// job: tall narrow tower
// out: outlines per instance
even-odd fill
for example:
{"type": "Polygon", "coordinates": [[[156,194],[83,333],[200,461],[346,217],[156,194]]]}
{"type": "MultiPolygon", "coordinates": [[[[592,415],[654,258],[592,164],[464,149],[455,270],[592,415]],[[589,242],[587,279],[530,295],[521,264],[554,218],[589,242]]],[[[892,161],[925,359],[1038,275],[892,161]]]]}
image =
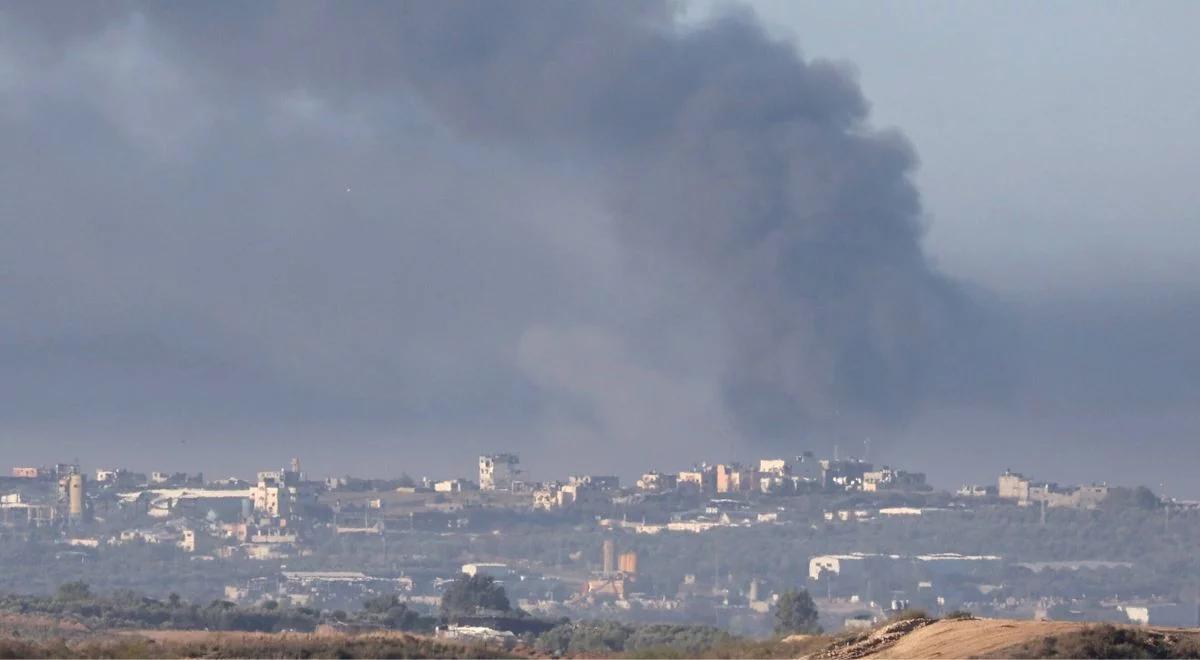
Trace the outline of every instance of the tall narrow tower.
{"type": "Polygon", "coordinates": [[[74,523],[82,522],[84,515],[85,493],[85,483],[83,474],[75,473],[67,476],[68,506],[69,520],[74,523]]]}
{"type": "Polygon", "coordinates": [[[614,573],[615,565],[615,542],[611,539],[605,539],[602,546],[603,562],[603,575],[610,575],[614,573]]]}

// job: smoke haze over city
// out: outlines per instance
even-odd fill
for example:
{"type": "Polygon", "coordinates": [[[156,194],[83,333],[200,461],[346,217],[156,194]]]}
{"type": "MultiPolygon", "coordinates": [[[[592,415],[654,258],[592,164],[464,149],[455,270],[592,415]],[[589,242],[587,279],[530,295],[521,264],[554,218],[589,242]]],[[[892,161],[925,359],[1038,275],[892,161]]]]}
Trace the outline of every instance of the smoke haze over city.
{"type": "Polygon", "coordinates": [[[1164,485],[1171,495],[1200,496],[1189,467],[1200,457],[1200,267],[1197,262],[1200,81],[1188,65],[1197,6],[1106,5],[1095,12],[1050,11],[1033,25],[1002,5],[960,5],[933,22],[886,3],[847,32],[831,7],[810,4],[540,3],[256,3],[219,5],[110,2],[87,4],[12,3],[0,6],[0,447],[13,464],[65,461],[240,474],[299,455],[311,473],[470,472],[480,452],[518,451],[527,470],[629,474],[701,461],[838,450],[922,466],[940,486],[985,479],[1007,465],[1066,480],[1164,485]],[[990,36],[961,51],[963,38],[985,23],[990,36]],[[1081,146],[1102,131],[1107,148],[1081,146]],[[1063,44],[1062,31],[1092,36],[1063,44]]]}

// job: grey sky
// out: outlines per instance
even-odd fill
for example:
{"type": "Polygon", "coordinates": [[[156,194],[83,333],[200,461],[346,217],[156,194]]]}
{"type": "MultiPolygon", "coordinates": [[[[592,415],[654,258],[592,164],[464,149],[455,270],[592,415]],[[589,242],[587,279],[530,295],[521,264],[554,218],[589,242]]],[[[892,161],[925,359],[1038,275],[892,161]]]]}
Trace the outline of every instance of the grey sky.
{"type": "Polygon", "coordinates": [[[565,471],[616,472],[851,445],[870,434],[879,457],[930,470],[935,481],[985,478],[1007,465],[1049,478],[1180,482],[1196,456],[1200,312],[1197,276],[1200,83],[1186,41],[1200,11],[1191,4],[755,4],[768,35],[747,12],[697,5],[677,25],[668,7],[651,4],[265,3],[211,7],[113,2],[65,12],[67,5],[13,4],[0,8],[0,288],[0,448],[11,463],[79,458],[90,464],[237,472],[299,454],[314,473],[467,473],[477,451],[520,450],[537,478],[565,471]]]}
{"type": "Polygon", "coordinates": [[[926,245],[947,271],[977,280],[998,291],[1034,295],[1055,292],[1091,294],[1106,286],[1131,295],[1151,286],[1190,287],[1200,280],[1200,266],[1191,247],[1200,243],[1200,189],[1192,183],[1200,169],[1200,67],[1196,67],[1195,25],[1200,25],[1200,6],[1192,2],[820,2],[760,0],[753,5],[778,34],[791,35],[807,55],[850,60],[856,67],[877,124],[900,126],[917,146],[922,163],[917,176],[931,224],[926,245]]]}

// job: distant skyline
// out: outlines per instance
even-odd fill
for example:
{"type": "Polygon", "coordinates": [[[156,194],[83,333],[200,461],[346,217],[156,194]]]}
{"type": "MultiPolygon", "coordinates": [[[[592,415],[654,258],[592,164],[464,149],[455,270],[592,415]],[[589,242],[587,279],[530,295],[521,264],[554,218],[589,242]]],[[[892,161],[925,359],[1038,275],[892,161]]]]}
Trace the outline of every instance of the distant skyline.
{"type": "Polygon", "coordinates": [[[87,465],[245,474],[298,457],[315,474],[467,476],[477,454],[515,450],[534,475],[679,470],[688,464],[860,446],[868,435],[877,461],[926,472],[939,487],[988,481],[1007,466],[1043,480],[1149,486],[1177,497],[1200,497],[1193,475],[1200,458],[1200,192],[1200,80],[1191,28],[1200,22],[1197,3],[954,3],[850,2],[476,4],[267,2],[208,6],[135,2],[0,4],[0,424],[0,464],[79,460],[87,465]]]}

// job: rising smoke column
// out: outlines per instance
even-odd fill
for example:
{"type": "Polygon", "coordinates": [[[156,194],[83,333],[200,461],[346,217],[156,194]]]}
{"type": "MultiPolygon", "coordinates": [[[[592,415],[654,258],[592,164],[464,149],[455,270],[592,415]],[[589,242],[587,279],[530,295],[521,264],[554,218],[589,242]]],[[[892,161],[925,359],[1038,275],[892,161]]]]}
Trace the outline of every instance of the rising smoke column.
{"type": "Polygon", "coordinates": [[[770,40],[749,13],[731,13],[695,29],[680,30],[665,7],[604,2],[596,5],[417,5],[403,20],[409,40],[397,63],[440,113],[465,132],[514,144],[568,145],[594,157],[604,172],[610,202],[627,249],[686,267],[724,323],[724,393],[748,431],[775,435],[804,422],[828,422],[839,417],[900,418],[929,396],[966,394],[996,384],[995,364],[985,355],[995,336],[986,314],[957,284],[934,270],[921,248],[921,204],[910,176],[917,161],[911,146],[898,132],[873,130],[867,123],[868,107],[851,72],[833,63],[803,60],[789,44],[770,40]]]}
{"type": "Polygon", "coordinates": [[[413,93],[440,121],[462,135],[540,158],[559,158],[595,175],[630,258],[664,262],[689,274],[691,293],[721,321],[722,392],[748,431],[776,435],[801,423],[823,423],[840,417],[901,418],[930,396],[966,394],[995,382],[988,317],[960,286],[933,269],[921,247],[921,204],[910,177],[917,158],[902,135],[869,126],[867,104],[850,70],[830,62],[803,59],[790,44],[770,39],[750,13],[732,12],[695,27],[680,27],[672,3],[293,2],[212,6],[179,3],[113,4],[116,16],[127,16],[131,6],[201,60],[241,86],[312,89],[331,95],[413,93]]]}

